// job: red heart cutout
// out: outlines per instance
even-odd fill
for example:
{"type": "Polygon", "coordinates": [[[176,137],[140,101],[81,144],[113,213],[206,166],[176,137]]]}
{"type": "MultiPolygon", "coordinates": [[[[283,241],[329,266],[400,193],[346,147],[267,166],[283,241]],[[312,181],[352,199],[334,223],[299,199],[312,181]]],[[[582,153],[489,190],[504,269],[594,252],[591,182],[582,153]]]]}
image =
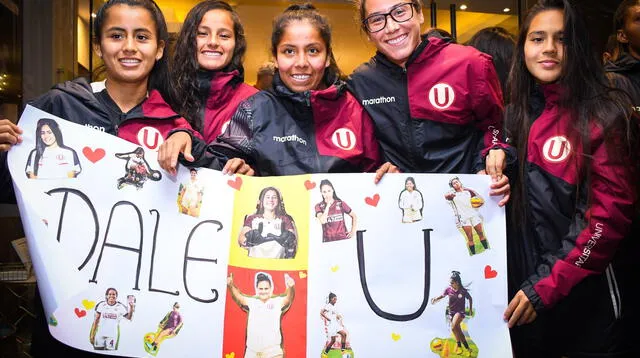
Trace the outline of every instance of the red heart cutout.
{"type": "Polygon", "coordinates": [[[86,311],[78,308],[75,308],[74,311],[77,317],[80,318],[84,317],[87,313],[86,311]]]}
{"type": "Polygon", "coordinates": [[[312,181],[308,180],[306,180],[304,184],[307,190],[310,190],[315,188],[316,187],[316,183],[312,181]]]}
{"type": "Polygon", "coordinates": [[[380,199],[380,195],[378,194],[376,194],[372,196],[374,197],[366,197],[365,199],[365,203],[371,206],[376,207],[380,199]]]}
{"type": "Polygon", "coordinates": [[[84,147],[82,151],[86,158],[90,161],[94,163],[95,163],[100,160],[105,156],[105,150],[101,148],[96,148],[98,149],[94,150],[87,146],[88,147],[84,147]]]}
{"type": "Polygon", "coordinates": [[[242,185],[242,178],[238,176],[238,177],[235,178],[235,180],[228,180],[228,182],[227,182],[229,186],[239,191],[242,185]]]}
{"type": "Polygon", "coordinates": [[[491,279],[497,277],[498,274],[496,270],[493,270],[491,266],[490,265],[486,265],[484,269],[484,274],[486,279],[491,279]]]}

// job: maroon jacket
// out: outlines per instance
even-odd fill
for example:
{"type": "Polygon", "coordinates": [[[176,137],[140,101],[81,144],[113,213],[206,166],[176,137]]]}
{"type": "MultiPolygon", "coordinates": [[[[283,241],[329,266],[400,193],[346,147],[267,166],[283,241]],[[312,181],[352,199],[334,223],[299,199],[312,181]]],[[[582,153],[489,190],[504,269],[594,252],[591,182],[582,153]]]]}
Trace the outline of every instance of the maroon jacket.
{"type": "MultiPolygon", "coordinates": [[[[612,156],[608,151],[601,128],[594,123],[591,127],[587,160],[590,160],[589,182],[582,172],[585,165],[585,158],[578,155],[582,150],[582,140],[575,130],[575,120],[567,110],[558,106],[561,90],[558,85],[543,85],[545,104],[542,114],[532,123],[528,137],[525,170],[525,178],[527,209],[526,215],[527,221],[523,236],[514,240],[535,243],[525,253],[536,266],[521,287],[537,310],[551,308],[570,293],[573,288],[588,277],[606,273],[611,292],[617,292],[619,288],[615,281],[616,272],[611,264],[637,254],[629,250],[619,250],[620,246],[637,239],[630,237],[632,223],[635,213],[634,184],[624,158],[612,156]],[[588,201],[588,191],[592,192],[588,201]]],[[[615,307],[620,307],[620,302],[613,302],[615,307]]]]}

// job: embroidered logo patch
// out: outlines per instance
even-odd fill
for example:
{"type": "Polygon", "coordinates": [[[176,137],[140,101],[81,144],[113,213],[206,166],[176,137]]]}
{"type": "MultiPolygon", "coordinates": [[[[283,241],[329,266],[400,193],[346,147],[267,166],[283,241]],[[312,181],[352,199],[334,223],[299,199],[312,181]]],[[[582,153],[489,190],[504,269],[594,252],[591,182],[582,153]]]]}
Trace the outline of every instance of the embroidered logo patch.
{"type": "Polygon", "coordinates": [[[432,87],[429,91],[428,96],[429,101],[431,105],[440,110],[445,109],[449,107],[453,104],[455,97],[454,91],[452,87],[446,83],[438,83],[432,87]]]}
{"type": "Polygon", "coordinates": [[[156,128],[147,126],[142,128],[138,131],[137,138],[139,144],[149,150],[153,151],[157,151],[159,147],[164,141],[164,140],[161,134],[156,128]]]}
{"type": "Polygon", "coordinates": [[[354,132],[349,129],[345,128],[340,128],[335,131],[332,135],[331,139],[334,145],[344,150],[350,150],[354,148],[356,144],[356,138],[354,132]]]}
{"type": "Polygon", "coordinates": [[[568,157],[570,153],[571,149],[571,144],[566,137],[562,136],[556,136],[550,138],[546,140],[543,146],[542,153],[546,161],[554,163],[564,162],[568,157]]]}

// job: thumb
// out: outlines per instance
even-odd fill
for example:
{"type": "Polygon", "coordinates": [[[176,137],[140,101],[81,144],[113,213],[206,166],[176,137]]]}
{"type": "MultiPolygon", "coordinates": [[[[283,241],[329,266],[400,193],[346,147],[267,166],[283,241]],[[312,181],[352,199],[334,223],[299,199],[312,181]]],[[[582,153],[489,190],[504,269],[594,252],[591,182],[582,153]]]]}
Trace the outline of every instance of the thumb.
{"type": "Polygon", "coordinates": [[[184,156],[187,161],[192,162],[194,161],[194,158],[191,153],[192,145],[191,141],[190,141],[186,143],[185,146],[183,153],[184,156]]]}

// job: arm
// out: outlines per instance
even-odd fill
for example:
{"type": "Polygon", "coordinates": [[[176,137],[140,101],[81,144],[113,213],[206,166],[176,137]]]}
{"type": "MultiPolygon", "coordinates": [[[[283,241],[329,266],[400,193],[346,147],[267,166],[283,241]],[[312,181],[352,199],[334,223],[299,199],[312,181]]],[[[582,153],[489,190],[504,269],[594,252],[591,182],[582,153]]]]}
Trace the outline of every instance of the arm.
{"type": "Polygon", "coordinates": [[[444,295],[440,295],[440,296],[435,297],[431,299],[431,304],[435,304],[439,302],[441,299],[445,297],[444,295]]]}
{"type": "Polygon", "coordinates": [[[233,299],[243,310],[248,311],[248,306],[245,297],[233,282],[233,275],[232,273],[228,275],[227,281],[227,285],[233,299]]]}
{"type": "Polygon", "coordinates": [[[634,197],[636,192],[630,166],[625,154],[610,152],[614,144],[608,147],[600,128],[591,126],[591,152],[590,183],[589,188],[591,195],[589,204],[583,211],[589,214],[583,216],[580,212],[576,213],[567,234],[562,240],[562,250],[542,253],[540,264],[533,274],[520,287],[537,312],[553,307],[570,293],[574,287],[589,276],[602,274],[619,251],[619,246],[629,234],[636,214],[634,197]]]}
{"type": "Polygon", "coordinates": [[[354,213],[352,209],[348,214],[352,219],[352,223],[350,232],[348,233],[347,237],[350,238],[355,236],[357,231],[357,217],[355,213],[354,213]]]}
{"type": "Polygon", "coordinates": [[[286,273],[284,275],[285,283],[287,287],[285,291],[285,296],[283,300],[282,301],[282,311],[284,312],[288,310],[293,302],[293,300],[295,296],[295,282],[293,278],[291,277],[286,273]]]}
{"type": "Polygon", "coordinates": [[[124,317],[129,320],[131,321],[135,310],[135,303],[131,302],[129,302],[129,307],[128,311],[125,315],[124,317]]]}
{"type": "Polygon", "coordinates": [[[325,203],[325,209],[321,211],[319,210],[320,208],[321,203],[316,206],[316,217],[320,223],[321,224],[326,224],[328,215],[328,210],[329,212],[330,205],[325,203]]]}
{"type": "Polygon", "coordinates": [[[328,322],[332,321],[330,320],[332,319],[330,319],[324,314],[328,311],[324,308],[322,308],[320,312],[321,317],[322,317],[328,322]]]}
{"type": "Polygon", "coordinates": [[[216,153],[230,159],[225,164],[222,169],[225,174],[231,174],[236,173],[240,174],[255,175],[258,168],[258,154],[253,145],[253,140],[255,133],[253,114],[257,109],[254,100],[250,97],[239,105],[231,119],[227,128],[216,140],[209,145],[208,151],[212,153],[216,153]]]}
{"type": "Polygon", "coordinates": [[[95,341],[95,337],[100,318],[100,313],[96,311],[94,315],[94,320],[91,327],[90,332],[90,343],[93,345],[95,341]]]}

